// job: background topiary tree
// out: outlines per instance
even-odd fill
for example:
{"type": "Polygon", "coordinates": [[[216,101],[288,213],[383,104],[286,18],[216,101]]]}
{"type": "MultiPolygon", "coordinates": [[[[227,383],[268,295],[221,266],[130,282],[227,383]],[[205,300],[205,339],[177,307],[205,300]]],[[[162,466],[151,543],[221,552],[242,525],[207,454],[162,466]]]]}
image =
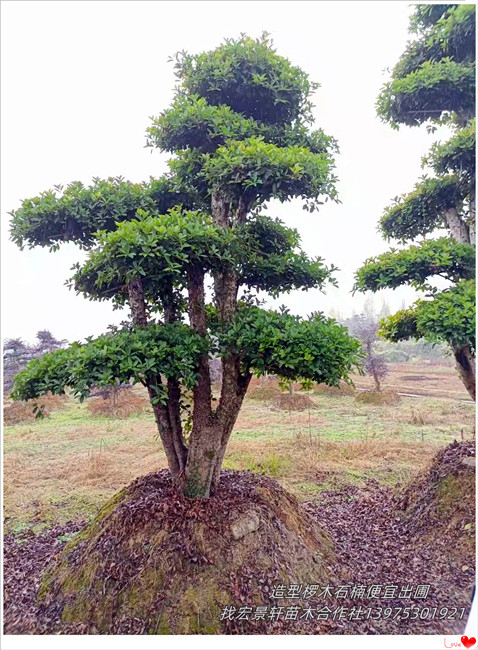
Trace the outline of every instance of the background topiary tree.
{"type": "Polygon", "coordinates": [[[86,263],[75,266],[71,286],[92,300],[112,300],[115,306],[130,306],[132,325],[45,356],[31,364],[16,380],[13,396],[22,399],[34,398],[49,390],[60,394],[69,385],[82,400],[92,387],[129,381],[138,382],[147,387],[172,476],[188,497],[208,497],[217,486],[224,453],[252,374],[273,373],[288,379],[307,379],[334,385],[347,377],[360,358],[359,343],[350,337],[345,328],[317,313],[304,320],[282,311],[260,309],[256,293],[261,290],[273,296],[298,288],[322,287],[332,279],[333,266],[327,267],[321,258],[309,259],[301,249],[298,232],[259,211],[271,199],[302,198],[309,212],[336,196],[333,157],[337,143],[320,130],[312,131],[310,95],[315,88],[305,73],[275,53],[267,34],[257,40],[243,36],[202,55],[177,54],[174,60],[178,85],[173,105],[154,120],[148,131],[148,144],[173,154],[168,175],[139,185],[121,179],[95,180],[89,188],[77,182],[25,201],[12,215],[12,239],[20,246],[48,246],[53,250],[66,240],[90,250],[86,263]],[[222,373],[219,401],[213,403],[209,359],[213,356],[221,357],[222,373]],[[192,390],[192,405],[186,397],[192,390]]]}
{"type": "Polygon", "coordinates": [[[15,376],[33,359],[42,356],[45,352],[59,349],[67,344],[66,340],[59,341],[47,330],[39,330],[36,336],[38,343],[33,345],[28,345],[19,338],[6,339],[3,344],[3,384],[4,392],[8,392],[12,389],[15,376]]]}
{"type": "Polygon", "coordinates": [[[400,125],[414,126],[426,123],[431,130],[438,124],[449,124],[455,133],[447,143],[436,143],[422,162],[433,170],[434,176],[424,177],[411,193],[400,197],[386,211],[379,226],[385,238],[393,238],[404,244],[422,236],[425,240],[402,250],[394,249],[377,257],[368,259],[357,273],[355,289],[376,291],[385,287],[394,288],[406,283],[426,293],[426,298],[382,321],[381,334],[390,341],[423,338],[431,342],[447,342],[451,347],[463,382],[470,395],[475,398],[475,162],[475,5],[418,5],[411,19],[410,28],[417,36],[408,46],[393,71],[391,80],[381,92],[377,105],[379,116],[397,129],[400,125]],[[425,239],[427,235],[444,228],[448,234],[435,240],[425,239]],[[446,280],[446,288],[439,289],[435,280],[438,276],[446,280]]]}

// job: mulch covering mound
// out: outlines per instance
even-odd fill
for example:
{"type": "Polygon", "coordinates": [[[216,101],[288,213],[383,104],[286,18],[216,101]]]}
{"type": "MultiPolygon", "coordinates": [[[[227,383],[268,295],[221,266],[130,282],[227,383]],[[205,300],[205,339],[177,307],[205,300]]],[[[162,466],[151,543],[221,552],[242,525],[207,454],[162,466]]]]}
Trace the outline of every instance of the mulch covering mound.
{"type": "Polygon", "coordinates": [[[4,634],[15,634],[48,633],[48,617],[39,626],[39,611],[36,601],[36,595],[40,581],[40,576],[54,555],[64,547],[66,542],[62,538],[78,532],[84,525],[83,520],[53,527],[37,535],[29,531],[16,535],[12,533],[4,535],[4,634]]]}
{"type": "MultiPolygon", "coordinates": [[[[15,586],[10,576],[7,583],[8,601],[5,617],[7,633],[197,634],[272,633],[305,632],[309,626],[306,621],[220,619],[223,607],[277,605],[271,597],[274,584],[281,583],[323,582],[329,580],[333,556],[331,539],[321,528],[277,482],[251,472],[223,471],[217,496],[204,501],[186,499],[173,488],[169,472],[161,471],[138,479],[113,498],[90,524],[74,537],[52,561],[40,579],[35,611],[34,588],[30,589],[23,603],[16,602],[15,586]],[[21,607],[29,612],[22,620],[21,607]]],[[[8,574],[12,563],[17,565],[17,581],[26,582],[29,572],[39,573],[47,562],[36,562],[26,548],[15,549],[15,540],[7,540],[5,560],[8,574]],[[22,564],[27,565],[23,576],[19,576],[22,564]]],[[[280,604],[300,605],[304,603],[294,600],[280,604]]],[[[55,542],[51,554],[59,549],[55,542]]]]}
{"type": "MultiPolygon", "coordinates": [[[[466,624],[474,581],[474,545],[468,541],[474,538],[474,494],[469,494],[469,476],[474,476],[473,466],[462,461],[475,453],[473,443],[453,443],[439,453],[429,470],[398,492],[370,480],[365,488],[347,486],[338,491],[323,492],[318,501],[303,504],[303,509],[321,525],[317,531],[326,554],[318,565],[320,590],[306,601],[295,600],[291,604],[331,613],[305,622],[223,620],[221,631],[209,621],[211,629],[190,629],[190,633],[218,633],[395,634],[462,634],[466,624]],[[335,545],[335,565],[328,569],[327,538],[319,532],[323,526],[329,532],[335,545]],[[420,585],[430,587],[421,590],[421,596],[416,592],[420,585]]],[[[246,535],[240,540],[239,567],[237,558],[229,567],[229,584],[220,605],[290,605],[291,601],[270,599],[271,592],[278,583],[312,584],[317,578],[309,566],[288,581],[274,568],[278,559],[285,560],[275,546],[277,536],[270,533],[271,522],[265,522],[257,487],[264,489],[268,506],[275,501],[275,517],[283,516],[282,529],[299,530],[301,539],[307,541],[309,521],[297,517],[296,505],[276,483],[264,477],[251,477],[250,473],[224,472],[220,497],[204,503],[196,502],[186,510],[184,500],[168,493],[169,478],[166,471],[136,480],[129,489],[135,496],[134,502],[125,502],[122,514],[116,521],[116,535],[96,535],[97,550],[112,558],[124,531],[129,530],[132,547],[128,560],[104,567],[103,585],[106,589],[118,579],[125,585],[125,577],[144,565],[144,555],[134,546],[135,530],[149,531],[147,518],[166,517],[176,535],[175,553],[185,568],[198,572],[216,557],[191,544],[190,523],[206,526],[207,538],[221,537],[227,529],[220,530],[218,512],[228,521],[227,510],[234,510],[233,520],[245,515],[246,527],[251,510],[258,512],[262,524],[257,531],[246,535]],[[273,566],[266,559],[272,552],[273,566]],[[261,572],[256,569],[264,562],[261,572]]],[[[45,589],[45,566],[58,566],[58,558],[51,560],[64,544],[57,537],[79,530],[82,524],[54,528],[42,535],[5,538],[5,633],[88,633],[91,623],[73,624],[61,619],[61,608],[54,597],[48,605],[39,605],[35,597],[40,583],[45,589]]],[[[124,618],[111,633],[168,633],[164,621],[152,630],[144,615],[124,618]]],[[[90,553],[86,540],[70,543],[69,556],[86,564],[90,553]]],[[[182,603],[187,609],[199,604],[190,591],[182,603]]],[[[230,548],[237,544],[228,530],[225,540],[230,548]]],[[[298,558],[296,550],[289,553],[289,558],[298,558]]],[[[165,598],[169,592],[164,588],[160,597],[165,598]]],[[[179,569],[171,566],[172,576],[179,569]]],[[[178,579],[185,580],[184,570],[178,579]]]]}
{"type": "Polygon", "coordinates": [[[356,621],[352,620],[330,621],[329,634],[462,634],[465,628],[475,580],[475,473],[473,466],[462,461],[475,455],[475,444],[471,442],[454,442],[439,452],[428,470],[399,492],[381,486],[374,480],[369,481],[366,489],[348,486],[339,491],[322,493],[320,502],[304,504],[306,508],[332,535],[335,545],[337,567],[341,585],[352,585],[346,597],[325,602],[332,609],[338,606],[353,608],[361,607],[373,609],[370,620],[356,621]],[[367,585],[366,597],[362,599],[353,597],[353,585],[367,585]],[[418,585],[430,585],[426,598],[414,598],[418,585]],[[385,592],[387,586],[397,586],[398,590],[385,592]],[[416,609],[407,613],[402,610],[409,606],[416,609]],[[395,598],[383,598],[394,593],[395,598]],[[378,607],[383,610],[378,619],[378,607]],[[371,597],[374,592],[381,597],[371,597]]]}
{"type": "Polygon", "coordinates": [[[397,506],[406,513],[406,524],[410,533],[442,534],[454,538],[456,543],[472,541],[474,550],[475,498],[475,468],[474,463],[476,448],[474,441],[454,442],[439,452],[428,470],[396,495],[397,506]]]}

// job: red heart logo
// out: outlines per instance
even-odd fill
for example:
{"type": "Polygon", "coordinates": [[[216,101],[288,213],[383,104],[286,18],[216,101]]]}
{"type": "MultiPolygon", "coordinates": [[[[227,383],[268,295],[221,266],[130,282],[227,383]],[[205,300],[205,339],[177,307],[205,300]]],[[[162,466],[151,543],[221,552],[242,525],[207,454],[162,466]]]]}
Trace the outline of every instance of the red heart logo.
{"type": "Polygon", "coordinates": [[[471,648],[475,643],[476,645],[476,638],[474,637],[469,638],[468,636],[462,636],[461,639],[462,644],[467,648],[471,648]]]}

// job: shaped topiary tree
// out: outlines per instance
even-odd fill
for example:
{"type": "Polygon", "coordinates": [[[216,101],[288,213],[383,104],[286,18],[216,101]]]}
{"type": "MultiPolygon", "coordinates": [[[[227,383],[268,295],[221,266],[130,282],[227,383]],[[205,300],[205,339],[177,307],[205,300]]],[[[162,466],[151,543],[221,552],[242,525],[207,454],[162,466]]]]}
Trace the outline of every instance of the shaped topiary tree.
{"type": "Polygon", "coordinates": [[[362,291],[394,288],[406,284],[426,292],[426,298],[418,300],[410,309],[402,310],[382,321],[381,335],[393,342],[413,338],[423,338],[431,342],[446,342],[451,346],[461,378],[470,395],[476,398],[475,356],[475,119],[475,5],[418,5],[411,19],[410,29],[417,34],[393,70],[392,79],[383,89],[377,104],[378,114],[395,128],[401,125],[414,126],[426,123],[433,129],[435,124],[449,124],[456,132],[448,142],[434,145],[423,163],[433,170],[435,177],[424,177],[411,193],[398,198],[385,212],[379,226],[385,238],[392,238],[404,243],[426,236],[440,229],[448,230],[447,236],[434,240],[425,240],[402,250],[394,250],[367,260],[357,273],[355,289],[362,291]],[[439,276],[447,281],[446,288],[440,290],[434,281],[439,276]]]}
{"type": "Polygon", "coordinates": [[[91,300],[111,300],[117,306],[129,305],[132,322],[118,331],[42,356],[17,377],[12,395],[18,399],[36,398],[47,391],[60,394],[69,386],[81,400],[87,396],[91,387],[133,381],[147,386],[172,478],[188,497],[208,498],[216,489],[224,454],[252,374],[272,373],[293,380],[305,379],[335,385],[347,377],[360,358],[359,344],[342,326],[318,313],[303,320],[286,312],[261,309],[256,300],[258,290],[273,296],[298,288],[305,290],[332,282],[333,266],[328,268],[320,258],[309,259],[300,249],[298,232],[259,212],[270,199],[302,198],[311,212],[326,200],[336,200],[333,156],[337,143],[320,130],[312,131],[310,93],[316,88],[304,72],[276,54],[266,34],[260,39],[229,40],[215,50],[198,55],[180,54],[174,59],[178,86],[174,102],[148,128],[148,145],[173,154],[166,177],[135,185],[122,179],[95,180],[89,188],[77,182],[25,201],[12,215],[12,239],[20,246],[48,246],[54,251],[63,241],[73,241],[90,251],[86,263],[76,266],[70,285],[91,300]],[[222,384],[217,406],[212,399],[209,359],[213,353],[222,359],[222,384]],[[192,391],[192,406],[186,401],[186,391],[192,391]]]}

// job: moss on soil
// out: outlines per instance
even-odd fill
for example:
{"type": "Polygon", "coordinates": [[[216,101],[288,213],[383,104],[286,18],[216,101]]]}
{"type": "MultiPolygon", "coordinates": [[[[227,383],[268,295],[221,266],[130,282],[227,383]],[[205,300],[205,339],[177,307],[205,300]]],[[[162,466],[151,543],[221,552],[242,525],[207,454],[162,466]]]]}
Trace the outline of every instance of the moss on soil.
{"type": "MultiPolygon", "coordinates": [[[[265,621],[252,625],[247,621],[236,629],[238,622],[220,621],[220,612],[227,605],[265,605],[275,603],[269,598],[273,584],[321,583],[328,580],[333,556],[332,540],[299,505],[296,499],[271,479],[248,472],[224,471],[218,495],[208,500],[191,500],[180,495],[173,489],[168,472],[162,471],[137,480],[120,492],[104,506],[95,519],[68,543],[43,575],[38,595],[45,608],[60,608],[62,623],[81,627],[82,632],[114,634],[126,632],[131,621],[140,622],[145,634],[186,634],[263,633],[271,630],[271,621],[265,621]],[[250,517],[260,525],[238,539],[232,533],[232,525],[250,517]]],[[[296,625],[299,633],[301,622],[287,622],[287,626],[296,625]]]]}

